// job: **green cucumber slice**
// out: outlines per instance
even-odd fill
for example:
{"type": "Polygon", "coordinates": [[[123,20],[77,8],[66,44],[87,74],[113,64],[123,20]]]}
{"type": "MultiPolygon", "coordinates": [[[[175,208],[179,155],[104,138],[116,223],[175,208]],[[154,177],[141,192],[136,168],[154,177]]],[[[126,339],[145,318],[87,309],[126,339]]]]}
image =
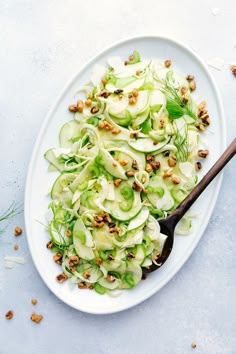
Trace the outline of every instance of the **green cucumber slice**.
{"type": "Polygon", "coordinates": [[[152,140],[148,138],[140,138],[140,139],[129,141],[128,142],[129,145],[135,150],[146,153],[161,152],[169,142],[170,140],[169,138],[161,142],[157,142],[159,143],[155,145],[153,140],[152,140]]]}
{"type": "Polygon", "coordinates": [[[53,148],[48,150],[47,150],[45,154],[44,155],[45,158],[57,169],[62,172],[63,170],[64,172],[65,167],[64,163],[59,162],[54,153],[55,148],[54,150],[53,148]]]}
{"type": "Polygon", "coordinates": [[[75,175],[71,173],[62,173],[55,181],[52,187],[51,192],[51,198],[54,199],[58,199],[60,200],[65,199],[63,200],[68,199],[72,200],[73,196],[73,194],[70,190],[69,188],[75,179],[75,175]]]}
{"type": "Polygon", "coordinates": [[[102,148],[99,150],[99,154],[101,157],[102,161],[102,165],[106,170],[109,173],[114,177],[119,178],[125,180],[127,180],[127,175],[126,177],[125,171],[121,165],[115,160],[113,158],[108,151],[102,148]]]}
{"type": "Polygon", "coordinates": [[[121,192],[122,188],[126,187],[131,188],[130,185],[131,182],[127,182],[123,181],[119,186],[115,188],[115,201],[110,201],[106,200],[104,204],[105,207],[109,212],[112,216],[114,218],[117,220],[124,221],[128,221],[134,218],[140,211],[142,207],[140,193],[134,191],[132,197],[132,199],[127,201],[127,200],[123,197],[121,192]],[[129,202],[130,200],[129,208],[127,207],[128,211],[122,210],[121,206],[125,206],[121,203],[127,202],[125,201],[129,202]]]}
{"type": "Polygon", "coordinates": [[[79,256],[80,257],[87,260],[91,260],[95,258],[94,252],[93,251],[91,247],[94,247],[92,237],[90,232],[85,226],[81,219],[78,219],[75,224],[73,230],[73,242],[76,252],[79,256]],[[79,233],[81,232],[81,231],[85,233],[86,237],[86,241],[84,245],[83,243],[85,242],[81,242],[81,238],[79,233]]]}
{"type": "Polygon", "coordinates": [[[80,133],[80,129],[81,125],[76,121],[75,120],[71,120],[63,125],[60,131],[59,136],[60,146],[66,148],[71,148],[73,144],[73,139],[79,137],[80,133]]]}
{"type": "Polygon", "coordinates": [[[100,251],[101,250],[112,250],[114,247],[113,240],[110,233],[109,235],[109,233],[107,227],[105,230],[104,228],[100,229],[96,229],[94,228],[92,232],[93,238],[96,248],[96,250],[100,251]]]}
{"type": "Polygon", "coordinates": [[[54,220],[50,223],[49,228],[50,236],[53,243],[59,246],[67,246],[71,244],[72,244],[72,237],[67,237],[66,234],[67,229],[65,228],[63,224],[57,224],[54,220]]]}
{"type": "Polygon", "coordinates": [[[149,186],[154,189],[160,187],[164,189],[164,194],[162,193],[158,193],[152,192],[154,193],[148,193],[147,196],[148,199],[152,204],[155,208],[167,211],[172,209],[174,206],[174,200],[171,195],[167,187],[163,181],[162,178],[163,177],[155,176],[151,178],[150,177],[149,186]]]}
{"type": "Polygon", "coordinates": [[[144,207],[143,207],[139,214],[133,219],[130,222],[127,229],[127,232],[133,230],[134,230],[144,225],[147,220],[149,216],[149,212],[148,208],[144,207]]]}

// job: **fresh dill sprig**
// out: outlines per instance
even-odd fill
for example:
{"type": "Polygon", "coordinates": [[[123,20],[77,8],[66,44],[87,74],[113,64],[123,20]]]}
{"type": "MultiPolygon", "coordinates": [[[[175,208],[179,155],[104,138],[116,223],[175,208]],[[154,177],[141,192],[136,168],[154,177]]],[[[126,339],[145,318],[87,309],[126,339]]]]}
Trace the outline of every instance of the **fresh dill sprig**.
{"type": "Polygon", "coordinates": [[[185,103],[182,100],[179,94],[179,88],[174,85],[173,71],[170,70],[166,75],[166,79],[163,81],[164,85],[162,91],[165,95],[167,99],[167,101],[166,108],[168,112],[171,119],[177,119],[181,117],[186,114],[187,115],[188,115],[195,120],[197,120],[198,119],[196,115],[192,110],[191,105],[189,101],[185,103]]]}
{"type": "Polygon", "coordinates": [[[8,220],[15,216],[19,214],[23,211],[23,205],[18,205],[17,203],[13,202],[8,208],[8,209],[1,213],[0,216],[0,222],[8,220]]]}
{"type": "Polygon", "coordinates": [[[183,162],[187,161],[188,157],[188,132],[187,125],[185,124],[179,129],[177,124],[174,124],[175,134],[175,136],[174,143],[178,150],[176,155],[179,161],[183,162]]]}

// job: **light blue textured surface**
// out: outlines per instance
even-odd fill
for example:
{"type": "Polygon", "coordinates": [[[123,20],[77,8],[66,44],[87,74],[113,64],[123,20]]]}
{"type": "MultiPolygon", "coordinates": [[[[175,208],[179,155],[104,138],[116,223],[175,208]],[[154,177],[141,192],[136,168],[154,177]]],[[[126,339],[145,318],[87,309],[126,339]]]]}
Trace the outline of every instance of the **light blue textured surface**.
{"type": "MultiPolygon", "coordinates": [[[[184,354],[192,353],[215,354],[236,354],[236,263],[235,250],[236,214],[235,201],[236,175],[236,159],[226,169],[222,187],[215,210],[205,234],[194,253],[179,273],[158,293],[142,304],[130,310],[113,315],[101,316],[88,315],[70,308],[62,303],[48,290],[35,269],[28,251],[25,234],[15,239],[13,232],[16,225],[24,227],[22,214],[3,226],[7,227],[0,237],[0,354],[46,354],[50,353],[117,354],[184,354]],[[13,270],[5,269],[3,260],[5,255],[20,255],[26,258],[26,265],[17,265],[13,270]],[[44,320],[38,325],[29,320],[32,311],[44,314],[44,320]],[[8,309],[13,309],[15,314],[11,321],[7,321],[4,316],[8,309]],[[35,308],[30,302],[34,296],[39,300],[35,308]],[[191,349],[191,341],[197,342],[197,349],[191,349]],[[13,251],[13,245],[19,243],[19,251],[13,251]]],[[[13,200],[22,202],[27,167],[34,142],[43,119],[58,93],[72,75],[92,56],[115,41],[129,36],[141,34],[162,34],[178,39],[191,46],[205,60],[217,56],[225,60],[224,68],[219,71],[211,68],[222,94],[225,107],[228,130],[227,142],[231,141],[236,131],[235,101],[236,93],[236,79],[229,70],[229,65],[236,60],[235,1],[221,1],[199,0],[193,3],[187,0],[177,1],[133,1],[118,1],[34,0],[0,0],[0,120],[1,124],[0,137],[0,190],[1,196],[0,209],[6,209],[13,200]],[[211,10],[217,7],[221,11],[215,16],[211,10]]]]}

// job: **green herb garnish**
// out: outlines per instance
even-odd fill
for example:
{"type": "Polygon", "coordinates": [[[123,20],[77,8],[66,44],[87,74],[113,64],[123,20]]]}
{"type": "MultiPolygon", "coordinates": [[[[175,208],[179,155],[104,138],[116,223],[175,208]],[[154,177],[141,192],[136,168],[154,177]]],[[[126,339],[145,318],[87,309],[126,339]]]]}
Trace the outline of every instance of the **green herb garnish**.
{"type": "Polygon", "coordinates": [[[0,222],[8,220],[15,216],[19,214],[23,211],[23,206],[21,205],[17,205],[17,203],[13,202],[4,213],[3,211],[1,215],[0,213],[0,222]]]}

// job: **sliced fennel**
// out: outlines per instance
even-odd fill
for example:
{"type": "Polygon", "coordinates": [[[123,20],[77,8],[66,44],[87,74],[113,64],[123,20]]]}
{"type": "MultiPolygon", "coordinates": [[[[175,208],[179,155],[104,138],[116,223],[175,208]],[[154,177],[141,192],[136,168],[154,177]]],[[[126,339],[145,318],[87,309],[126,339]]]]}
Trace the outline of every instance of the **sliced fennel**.
{"type": "MultiPolygon", "coordinates": [[[[88,96],[88,100],[70,106],[70,110],[74,112],[74,119],[66,121],[59,133],[59,146],[45,151],[45,157],[50,165],[50,170],[58,170],[60,174],[53,183],[50,194],[51,200],[49,206],[53,215],[48,226],[53,251],[62,255],[62,269],[65,275],[80,288],[93,288],[100,295],[112,290],[134,288],[142,279],[142,269],[158,263],[158,255],[161,255],[167,236],[161,233],[158,219],[168,216],[196,185],[198,178],[195,168],[197,153],[202,143],[201,130],[197,129],[200,123],[206,127],[191,93],[189,82],[175,70],[165,67],[164,63],[157,60],[141,60],[138,52],[134,51],[126,63],[119,57],[113,57],[108,60],[109,67],[96,65],[90,81],[80,89],[88,96]]],[[[187,235],[192,229],[192,218],[185,216],[179,223],[176,230],[178,234],[187,235]]]]}

